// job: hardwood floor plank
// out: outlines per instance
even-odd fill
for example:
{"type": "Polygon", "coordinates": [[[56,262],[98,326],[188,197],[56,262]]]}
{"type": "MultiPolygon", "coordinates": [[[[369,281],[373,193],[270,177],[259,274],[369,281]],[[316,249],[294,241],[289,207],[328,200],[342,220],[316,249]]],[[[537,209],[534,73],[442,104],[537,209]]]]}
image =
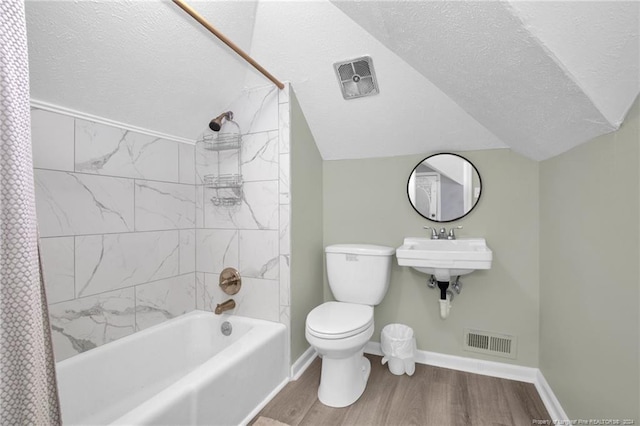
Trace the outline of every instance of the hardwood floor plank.
{"type": "Polygon", "coordinates": [[[371,375],[369,380],[374,380],[379,385],[375,388],[383,390],[377,393],[376,389],[367,387],[364,393],[345,417],[345,424],[353,424],[380,425],[389,424],[388,419],[392,406],[392,399],[388,396],[394,394],[399,383],[395,376],[389,372],[387,367],[382,365],[380,357],[372,357],[367,355],[371,363],[372,367],[371,375]]]}
{"type": "Polygon", "coordinates": [[[398,376],[391,374],[378,356],[366,355],[371,361],[372,369],[367,387],[360,399],[350,406],[343,408],[331,408],[320,403],[316,397],[322,362],[316,359],[298,381],[290,382],[256,417],[265,416],[293,426],[300,425],[340,425],[357,426],[394,425],[439,426],[532,425],[532,419],[551,420],[533,384],[502,379],[424,365],[417,364],[415,374],[411,377],[406,375],[398,376]]]}
{"type": "Polygon", "coordinates": [[[316,358],[301,377],[296,381],[291,381],[261,411],[257,417],[262,416],[269,417],[290,425],[295,425],[299,424],[313,404],[317,402],[317,390],[320,380],[321,360],[316,358]]]}

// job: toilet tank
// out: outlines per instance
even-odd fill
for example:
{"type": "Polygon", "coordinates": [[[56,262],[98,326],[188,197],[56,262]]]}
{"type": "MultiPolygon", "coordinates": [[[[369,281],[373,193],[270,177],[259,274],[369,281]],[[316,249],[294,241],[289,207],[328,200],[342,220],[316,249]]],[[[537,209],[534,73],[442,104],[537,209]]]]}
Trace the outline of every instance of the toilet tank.
{"type": "Polygon", "coordinates": [[[395,250],[391,247],[363,244],[338,244],[325,247],[328,282],[333,294],[337,301],[370,305],[376,305],[380,303],[386,294],[389,285],[392,260],[395,250]]]}

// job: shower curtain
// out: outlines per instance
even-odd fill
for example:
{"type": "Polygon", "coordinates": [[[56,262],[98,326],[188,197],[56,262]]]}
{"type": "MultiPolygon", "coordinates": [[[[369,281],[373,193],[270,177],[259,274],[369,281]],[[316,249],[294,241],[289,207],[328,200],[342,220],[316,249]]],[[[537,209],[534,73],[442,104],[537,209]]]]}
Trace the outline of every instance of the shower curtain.
{"type": "Polygon", "coordinates": [[[0,0],[0,256],[0,425],[61,425],[48,315],[38,251],[32,160],[31,156],[28,63],[24,4],[22,0],[0,0]]]}

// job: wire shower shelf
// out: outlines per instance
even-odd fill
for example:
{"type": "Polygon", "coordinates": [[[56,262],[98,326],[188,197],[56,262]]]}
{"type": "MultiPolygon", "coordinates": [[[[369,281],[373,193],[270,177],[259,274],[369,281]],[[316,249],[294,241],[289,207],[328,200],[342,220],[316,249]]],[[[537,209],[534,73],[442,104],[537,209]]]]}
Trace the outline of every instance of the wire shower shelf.
{"type": "Polygon", "coordinates": [[[243,193],[242,186],[243,184],[242,175],[238,174],[213,175],[204,175],[204,183],[207,188],[216,189],[214,196],[211,199],[212,203],[217,206],[233,206],[241,203],[243,193]]]}
{"type": "Polygon", "coordinates": [[[240,149],[241,141],[241,135],[238,133],[219,133],[217,134],[205,134],[201,141],[205,149],[213,151],[219,151],[235,149],[240,149]]]}

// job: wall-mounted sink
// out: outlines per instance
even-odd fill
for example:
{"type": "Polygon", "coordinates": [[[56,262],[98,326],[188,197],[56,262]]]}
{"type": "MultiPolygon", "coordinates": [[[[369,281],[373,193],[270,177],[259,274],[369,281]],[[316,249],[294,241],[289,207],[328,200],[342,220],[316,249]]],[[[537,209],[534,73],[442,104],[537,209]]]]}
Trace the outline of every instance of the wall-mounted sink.
{"type": "Polygon", "coordinates": [[[399,266],[409,266],[423,273],[434,275],[438,281],[450,281],[452,276],[465,275],[479,269],[490,269],[492,260],[492,252],[487,245],[484,238],[463,238],[452,240],[408,237],[404,239],[404,244],[395,251],[399,266]]]}

